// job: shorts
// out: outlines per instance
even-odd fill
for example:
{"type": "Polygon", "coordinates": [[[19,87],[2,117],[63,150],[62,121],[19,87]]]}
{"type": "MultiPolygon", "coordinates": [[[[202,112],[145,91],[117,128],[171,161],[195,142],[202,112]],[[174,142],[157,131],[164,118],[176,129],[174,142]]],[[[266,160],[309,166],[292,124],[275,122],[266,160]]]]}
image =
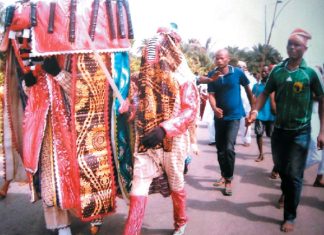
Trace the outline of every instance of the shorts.
{"type": "Polygon", "coordinates": [[[262,121],[258,119],[255,122],[255,133],[257,137],[259,137],[263,136],[264,131],[266,131],[266,135],[267,137],[271,137],[273,130],[274,126],[274,122],[272,121],[262,121]]]}

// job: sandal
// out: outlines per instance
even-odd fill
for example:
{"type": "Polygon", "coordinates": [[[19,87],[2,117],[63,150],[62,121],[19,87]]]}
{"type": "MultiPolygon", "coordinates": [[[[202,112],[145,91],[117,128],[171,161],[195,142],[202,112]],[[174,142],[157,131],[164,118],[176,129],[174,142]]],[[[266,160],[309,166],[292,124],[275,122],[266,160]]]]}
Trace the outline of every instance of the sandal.
{"type": "Polygon", "coordinates": [[[231,182],[225,182],[225,186],[224,195],[227,196],[232,196],[232,189],[231,182]]]}
{"type": "Polygon", "coordinates": [[[225,184],[225,180],[222,176],[221,178],[216,180],[213,184],[213,186],[215,186],[216,187],[221,186],[225,184]]]}

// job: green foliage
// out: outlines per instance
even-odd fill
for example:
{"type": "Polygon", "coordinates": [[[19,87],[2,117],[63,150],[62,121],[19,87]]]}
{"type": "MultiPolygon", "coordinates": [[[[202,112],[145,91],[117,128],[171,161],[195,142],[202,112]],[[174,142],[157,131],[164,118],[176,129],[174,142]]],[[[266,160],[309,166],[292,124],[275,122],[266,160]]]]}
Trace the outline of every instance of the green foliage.
{"type": "MultiPolygon", "coordinates": [[[[282,57],[278,51],[270,45],[263,44],[259,44],[249,48],[245,48],[241,49],[238,47],[233,47],[229,46],[225,48],[229,51],[230,56],[230,60],[229,65],[237,66],[238,61],[243,61],[247,63],[248,69],[251,73],[255,73],[261,71],[264,65],[276,64],[282,60],[282,57]]],[[[188,40],[188,42],[183,42],[181,46],[187,60],[189,66],[193,72],[202,75],[204,75],[214,67],[214,53],[210,51],[211,39],[209,37],[204,46],[196,39],[193,38],[188,40]]],[[[140,66],[140,57],[131,54],[131,71],[138,71],[140,66]]],[[[139,54],[143,48],[146,44],[148,40],[143,40],[141,46],[136,49],[139,54]]]]}
{"type": "Polygon", "coordinates": [[[252,72],[261,72],[263,66],[268,66],[272,64],[276,64],[280,62],[283,59],[279,52],[274,48],[270,45],[263,44],[259,44],[254,46],[253,46],[252,50],[248,52],[248,56],[247,58],[249,70],[252,72]]]}
{"type": "Polygon", "coordinates": [[[137,56],[131,54],[130,57],[130,66],[131,74],[139,71],[141,62],[141,58],[137,56]]]}
{"type": "Polygon", "coordinates": [[[213,66],[213,62],[211,58],[208,53],[209,46],[211,41],[210,37],[206,42],[205,46],[202,46],[198,40],[196,39],[190,39],[189,38],[188,43],[183,43],[181,46],[187,60],[189,66],[193,72],[202,75],[208,74],[206,73],[211,70],[213,66]]]}

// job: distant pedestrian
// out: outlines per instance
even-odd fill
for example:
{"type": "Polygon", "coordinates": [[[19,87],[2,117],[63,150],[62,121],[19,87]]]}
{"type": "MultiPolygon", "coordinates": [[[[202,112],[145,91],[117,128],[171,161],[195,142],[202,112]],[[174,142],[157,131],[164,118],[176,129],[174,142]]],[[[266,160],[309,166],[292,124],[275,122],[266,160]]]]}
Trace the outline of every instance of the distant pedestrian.
{"type": "MultiPolygon", "coordinates": [[[[263,145],[263,135],[265,131],[267,137],[271,137],[275,117],[274,115],[275,109],[273,92],[268,99],[267,99],[265,104],[261,110],[259,112],[255,122],[255,126],[254,130],[255,130],[257,144],[259,152],[259,155],[257,159],[255,159],[256,163],[264,160],[263,145]]],[[[260,83],[257,83],[254,85],[252,90],[253,96],[256,99],[263,91],[268,78],[269,72],[269,68],[268,66],[264,66],[262,70],[260,83]]]]}
{"type": "MultiPolygon", "coordinates": [[[[313,184],[314,187],[324,187],[324,177],[323,179],[324,171],[324,150],[318,150],[317,145],[317,133],[319,129],[320,125],[320,120],[318,114],[318,102],[315,98],[314,102],[311,123],[311,144],[310,142],[309,150],[306,163],[306,168],[307,168],[313,165],[318,164],[317,175],[315,180],[313,184]]],[[[323,67],[317,66],[321,74],[322,80],[324,80],[324,65],[323,63],[323,67]]]]}
{"type": "Polygon", "coordinates": [[[218,79],[220,73],[216,73],[210,77],[201,75],[197,75],[197,83],[199,84],[199,88],[200,94],[204,94],[202,95],[207,98],[206,99],[204,108],[203,115],[201,115],[201,118],[203,122],[207,122],[208,128],[208,145],[213,146],[211,145],[216,145],[216,134],[214,116],[214,112],[211,107],[210,104],[208,97],[208,86],[207,84],[214,81],[218,79]]]}
{"type": "Polygon", "coordinates": [[[228,65],[229,59],[229,52],[225,49],[217,51],[215,61],[216,68],[209,72],[208,76],[211,77],[217,73],[221,74],[218,79],[208,84],[209,100],[215,116],[216,144],[219,166],[220,164],[221,178],[214,183],[214,186],[219,186],[225,184],[224,195],[232,196],[232,187],[231,183],[233,178],[235,158],[235,148],[234,148],[240,124],[240,120],[245,114],[242,102],[241,93],[241,86],[243,86],[251,104],[252,104],[252,92],[249,86],[249,80],[241,69],[228,65]]]}
{"type": "MultiPolygon", "coordinates": [[[[245,123],[245,117],[242,117],[240,121],[239,134],[239,136],[241,136],[242,145],[245,147],[249,147],[250,146],[252,141],[251,134],[251,126],[246,126],[245,123]]],[[[248,71],[248,68],[246,62],[242,61],[238,61],[238,66],[244,73],[249,80],[250,81],[249,86],[252,89],[255,84],[256,84],[256,80],[254,76],[248,71]]],[[[251,108],[248,96],[247,96],[246,92],[241,92],[241,96],[244,110],[246,113],[250,112],[251,108]]]]}
{"type": "Polygon", "coordinates": [[[271,139],[272,152],[275,165],[278,167],[281,180],[281,189],[284,196],[284,219],[281,225],[282,232],[291,232],[294,228],[294,222],[297,215],[297,209],[300,199],[303,181],[303,176],[310,139],[311,127],[311,119],[313,99],[313,93],[319,101],[319,108],[320,126],[317,141],[317,147],[322,150],[324,146],[324,91],[323,82],[312,68],[307,66],[303,56],[307,49],[307,41],[311,39],[311,35],[302,29],[296,29],[291,34],[288,40],[287,47],[287,51],[289,58],[277,65],[271,72],[267,83],[264,90],[257,99],[255,107],[250,113],[248,123],[255,121],[259,111],[263,106],[271,93],[275,91],[276,111],[275,127],[271,139]]]}

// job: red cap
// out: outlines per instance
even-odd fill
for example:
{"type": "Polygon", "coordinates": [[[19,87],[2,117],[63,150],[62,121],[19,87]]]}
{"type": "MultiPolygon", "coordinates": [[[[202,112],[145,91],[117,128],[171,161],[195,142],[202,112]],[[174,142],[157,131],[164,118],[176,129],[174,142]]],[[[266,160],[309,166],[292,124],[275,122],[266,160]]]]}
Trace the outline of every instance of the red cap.
{"type": "Polygon", "coordinates": [[[289,37],[289,39],[295,39],[302,43],[304,46],[308,46],[307,45],[308,40],[312,38],[312,37],[309,33],[302,29],[298,28],[294,30],[289,37]]]}

